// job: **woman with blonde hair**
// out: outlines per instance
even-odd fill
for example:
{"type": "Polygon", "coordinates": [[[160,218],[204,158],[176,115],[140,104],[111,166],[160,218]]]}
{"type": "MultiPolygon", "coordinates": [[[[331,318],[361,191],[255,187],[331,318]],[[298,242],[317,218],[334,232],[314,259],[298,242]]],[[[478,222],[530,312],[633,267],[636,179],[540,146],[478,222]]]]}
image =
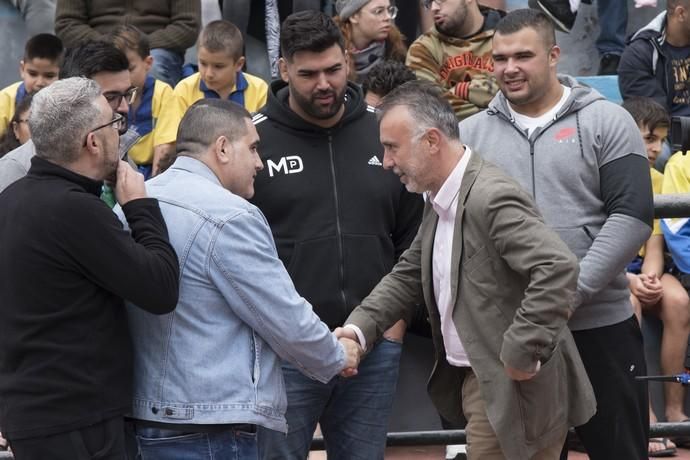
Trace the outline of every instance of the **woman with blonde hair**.
{"type": "Polygon", "coordinates": [[[337,15],[334,19],[341,29],[350,59],[350,79],[357,82],[361,82],[375,65],[384,60],[391,59],[404,62],[407,50],[404,38],[393,21],[397,15],[398,9],[387,0],[337,0],[335,4],[337,15]]]}

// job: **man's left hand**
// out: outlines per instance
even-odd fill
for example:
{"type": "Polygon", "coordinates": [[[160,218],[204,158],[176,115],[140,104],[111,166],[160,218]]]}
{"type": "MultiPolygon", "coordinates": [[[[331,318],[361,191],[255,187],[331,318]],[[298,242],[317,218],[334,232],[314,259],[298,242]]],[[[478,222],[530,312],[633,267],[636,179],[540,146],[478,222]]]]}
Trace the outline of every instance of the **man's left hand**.
{"type": "Polygon", "coordinates": [[[539,366],[537,366],[537,370],[533,372],[527,372],[517,369],[511,367],[507,365],[504,365],[505,371],[508,376],[513,380],[517,381],[521,381],[528,380],[534,377],[538,373],[539,366]]]}

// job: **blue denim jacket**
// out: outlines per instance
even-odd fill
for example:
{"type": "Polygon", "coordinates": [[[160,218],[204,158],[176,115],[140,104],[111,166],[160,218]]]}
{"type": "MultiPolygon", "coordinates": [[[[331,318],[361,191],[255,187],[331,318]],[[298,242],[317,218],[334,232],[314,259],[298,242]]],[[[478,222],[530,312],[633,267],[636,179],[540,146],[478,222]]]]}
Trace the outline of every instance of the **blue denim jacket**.
{"type": "Polygon", "coordinates": [[[204,163],[189,157],[179,157],[169,171],[147,182],[147,193],[158,200],[169,231],[170,240],[178,255],[181,275],[179,302],[174,312],[159,317],[130,306],[128,311],[135,351],[133,416],[138,419],[168,423],[201,424],[250,423],[285,432],[287,427],[284,415],[287,403],[280,363],[281,358],[291,363],[307,376],[325,383],[342,369],[345,362],[344,351],[329,330],[313,312],[310,304],[296,293],[292,282],[277,254],[270,229],[262,213],[253,205],[223,188],[215,175],[204,163]]]}

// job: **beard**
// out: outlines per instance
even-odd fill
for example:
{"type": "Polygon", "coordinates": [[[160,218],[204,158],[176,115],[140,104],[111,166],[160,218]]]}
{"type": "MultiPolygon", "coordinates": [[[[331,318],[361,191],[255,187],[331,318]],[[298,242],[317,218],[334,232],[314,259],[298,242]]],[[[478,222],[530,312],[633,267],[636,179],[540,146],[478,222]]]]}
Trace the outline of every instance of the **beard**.
{"type": "Polygon", "coordinates": [[[119,160],[115,159],[116,160],[108,159],[104,159],[103,163],[104,175],[104,180],[106,184],[114,188],[116,184],[117,178],[117,171],[119,164],[119,160]]]}
{"type": "Polygon", "coordinates": [[[341,108],[344,102],[346,86],[339,92],[332,90],[320,91],[313,93],[307,97],[299,92],[293,87],[290,88],[290,93],[294,100],[304,112],[313,118],[318,119],[329,119],[336,115],[341,108]],[[325,106],[318,102],[318,98],[330,97],[334,98],[332,102],[325,106]]]}
{"type": "Polygon", "coordinates": [[[454,12],[452,16],[447,16],[445,21],[441,24],[435,23],[435,26],[438,31],[443,34],[450,37],[455,37],[458,33],[458,31],[466,20],[467,18],[467,5],[462,5],[454,12]]]}

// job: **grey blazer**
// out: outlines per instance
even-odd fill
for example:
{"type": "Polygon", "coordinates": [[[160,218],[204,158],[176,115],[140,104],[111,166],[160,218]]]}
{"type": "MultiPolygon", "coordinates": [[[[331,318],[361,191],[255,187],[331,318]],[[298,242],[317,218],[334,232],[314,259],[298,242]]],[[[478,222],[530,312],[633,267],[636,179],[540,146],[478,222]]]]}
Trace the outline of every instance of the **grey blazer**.
{"type": "MultiPolygon", "coordinates": [[[[575,291],[578,272],[577,259],[555,233],[545,225],[529,195],[496,167],[486,162],[475,151],[470,160],[460,188],[452,250],[452,276],[453,320],[478,380],[490,422],[508,459],[525,460],[538,451],[559,441],[567,427],[582,425],[597,411],[595,397],[567,324],[575,291]],[[503,364],[526,371],[531,370],[536,360],[541,360],[541,369],[533,379],[521,382],[508,379],[503,364]]],[[[448,364],[441,334],[439,313],[433,290],[432,260],[433,242],[438,216],[427,202],[422,223],[414,241],[393,269],[351,315],[346,322],[359,326],[369,343],[373,343],[397,320],[410,314],[415,305],[424,301],[428,308],[435,348],[435,365],[428,383],[428,391],[439,412],[449,420],[457,420],[461,414],[461,386],[464,373],[448,364]]]]}

